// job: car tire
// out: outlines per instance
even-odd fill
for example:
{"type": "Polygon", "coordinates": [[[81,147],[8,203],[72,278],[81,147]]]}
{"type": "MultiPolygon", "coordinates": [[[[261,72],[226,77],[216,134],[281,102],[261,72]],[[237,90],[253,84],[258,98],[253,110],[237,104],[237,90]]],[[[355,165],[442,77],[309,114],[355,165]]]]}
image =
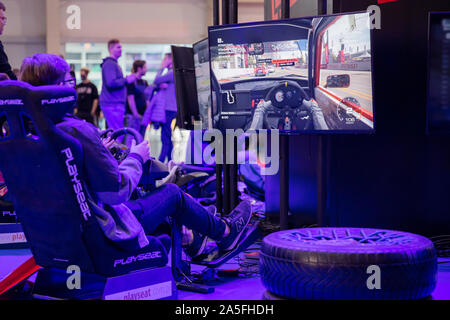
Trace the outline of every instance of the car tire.
{"type": "Polygon", "coordinates": [[[406,300],[427,298],[436,286],[437,262],[436,251],[431,241],[425,237],[405,232],[378,229],[344,228],[311,228],[281,231],[266,236],[263,241],[260,257],[260,269],[262,282],[268,291],[275,296],[291,299],[358,300],[406,300]]]}
{"type": "Polygon", "coordinates": [[[262,301],[263,300],[270,301],[282,300],[286,300],[285,298],[281,297],[278,296],[274,294],[267,290],[263,293],[262,301]]]}

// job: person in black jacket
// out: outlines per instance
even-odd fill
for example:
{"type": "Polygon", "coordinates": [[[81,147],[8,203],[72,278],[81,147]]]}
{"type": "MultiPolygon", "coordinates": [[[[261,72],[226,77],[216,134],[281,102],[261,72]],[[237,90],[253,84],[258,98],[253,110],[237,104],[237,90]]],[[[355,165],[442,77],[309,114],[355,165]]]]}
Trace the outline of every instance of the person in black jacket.
{"type": "MultiPolygon", "coordinates": [[[[0,40],[0,73],[4,73],[8,75],[8,77],[12,80],[17,80],[17,78],[10,65],[8,61],[8,58],[4,50],[4,48],[2,43],[0,40]]],[[[0,3],[0,35],[2,35],[6,24],[7,20],[5,13],[6,9],[5,5],[1,2],[0,3]]]]}

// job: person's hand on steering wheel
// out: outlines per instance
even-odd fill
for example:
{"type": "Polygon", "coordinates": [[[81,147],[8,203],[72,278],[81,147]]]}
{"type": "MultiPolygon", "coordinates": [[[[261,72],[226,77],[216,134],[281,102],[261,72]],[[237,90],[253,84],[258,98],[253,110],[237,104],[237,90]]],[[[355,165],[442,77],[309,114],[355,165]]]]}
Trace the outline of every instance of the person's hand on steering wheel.
{"type": "Polygon", "coordinates": [[[141,143],[140,144],[136,144],[136,140],[134,139],[133,138],[132,143],[130,149],[130,153],[133,153],[138,155],[142,158],[143,162],[144,163],[145,163],[150,160],[150,150],[149,145],[147,140],[145,140],[141,143]]]}
{"type": "Polygon", "coordinates": [[[263,129],[265,120],[265,115],[266,113],[272,106],[271,100],[265,101],[266,100],[261,100],[258,104],[255,110],[253,117],[252,122],[250,126],[250,130],[254,130],[263,129]]]}
{"type": "Polygon", "coordinates": [[[325,120],[322,110],[314,99],[310,98],[312,99],[308,100],[304,99],[302,105],[307,111],[311,114],[315,130],[329,130],[329,128],[325,120]]]}
{"type": "Polygon", "coordinates": [[[272,106],[272,104],[270,100],[266,101],[262,99],[259,103],[258,102],[257,108],[261,109],[266,110],[272,106]]]}
{"type": "Polygon", "coordinates": [[[106,149],[110,150],[113,145],[115,142],[115,140],[111,138],[110,134],[108,137],[104,138],[102,138],[102,142],[106,149]]]}

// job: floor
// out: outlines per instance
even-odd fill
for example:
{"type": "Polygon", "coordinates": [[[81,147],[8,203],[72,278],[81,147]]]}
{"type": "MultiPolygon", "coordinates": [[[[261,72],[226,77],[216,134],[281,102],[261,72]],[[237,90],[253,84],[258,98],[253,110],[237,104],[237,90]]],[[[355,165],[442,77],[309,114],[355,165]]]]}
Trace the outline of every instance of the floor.
{"type": "MultiPolygon", "coordinates": [[[[220,281],[214,283],[215,292],[210,294],[202,294],[183,291],[179,291],[179,299],[184,300],[261,300],[265,290],[258,275],[254,275],[243,278],[231,278],[220,281]]],[[[23,249],[19,250],[0,250],[0,280],[2,279],[31,256],[29,250],[23,249]]],[[[438,266],[438,277],[437,286],[432,295],[432,300],[450,300],[450,263],[440,263],[438,266]]],[[[236,260],[233,260],[221,268],[223,269],[234,268],[238,265],[236,260]]],[[[450,258],[440,258],[439,261],[441,262],[450,260],[450,258]]],[[[192,271],[200,271],[202,267],[195,267],[192,271]]]]}
{"type": "MultiPolygon", "coordinates": [[[[179,291],[179,299],[184,300],[261,300],[265,289],[258,275],[246,275],[245,277],[237,278],[226,278],[212,283],[215,289],[214,293],[208,294],[202,294],[183,291],[179,291]]],[[[26,249],[10,250],[4,249],[0,251],[0,281],[21,264],[31,257],[30,251],[26,249]]],[[[450,263],[440,263],[438,266],[438,273],[437,286],[432,295],[432,300],[450,300],[450,263]]],[[[184,130],[179,130],[174,132],[173,138],[174,146],[174,159],[182,162],[185,158],[187,141],[189,136],[184,130]]],[[[158,156],[161,148],[160,131],[152,129],[147,131],[145,138],[150,141],[151,150],[152,156],[158,156]]],[[[238,260],[234,259],[222,266],[221,269],[236,268],[238,265],[238,260]]],[[[205,268],[194,265],[193,272],[199,272],[205,268]]],[[[450,258],[441,258],[439,262],[449,261],[450,258]]],[[[34,281],[33,276],[29,280],[34,281]]],[[[242,253],[241,258],[244,258],[242,253]]]]}

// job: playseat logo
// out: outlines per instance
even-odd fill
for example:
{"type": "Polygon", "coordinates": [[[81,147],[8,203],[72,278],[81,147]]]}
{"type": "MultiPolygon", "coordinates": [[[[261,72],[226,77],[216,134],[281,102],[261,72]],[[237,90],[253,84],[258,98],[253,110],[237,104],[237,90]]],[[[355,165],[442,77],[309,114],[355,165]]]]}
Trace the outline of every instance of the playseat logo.
{"type": "Polygon", "coordinates": [[[3,217],[8,216],[16,216],[16,212],[14,211],[3,211],[2,214],[3,217]]]}
{"type": "Polygon", "coordinates": [[[87,200],[80,180],[78,178],[78,172],[76,164],[71,165],[70,162],[74,160],[72,152],[70,148],[68,148],[61,151],[66,155],[67,159],[65,163],[68,170],[69,174],[72,178],[71,180],[73,183],[73,187],[76,194],[76,197],[83,215],[84,220],[87,221],[91,214],[89,207],[86,201],[87,200]]]}
{"type": "Polygon", "coordinates": [[[115,261],[114,264],[114,268],[115,268],[119,265],[125,265],[139,261],[146,260],[150,260],[154,259],[161,258],[161,251],[157,251],[153,252],[150,252],[142,254],[136,255],[138,256],[133,256],[115,261]]]}
{"type": "Polygon", "coordinates": [[[75,96],[70,96],[66,97],[49,99],[44,99],[41,101],[42,105],[47,105],[63,103],[75,101],[75,96]]]}
{"type": "Polygon", "coordinates": [[[8,99],[4,100],[0,100],[0,105],[24,105],[23,100],[21,99],[8,99]]]}

